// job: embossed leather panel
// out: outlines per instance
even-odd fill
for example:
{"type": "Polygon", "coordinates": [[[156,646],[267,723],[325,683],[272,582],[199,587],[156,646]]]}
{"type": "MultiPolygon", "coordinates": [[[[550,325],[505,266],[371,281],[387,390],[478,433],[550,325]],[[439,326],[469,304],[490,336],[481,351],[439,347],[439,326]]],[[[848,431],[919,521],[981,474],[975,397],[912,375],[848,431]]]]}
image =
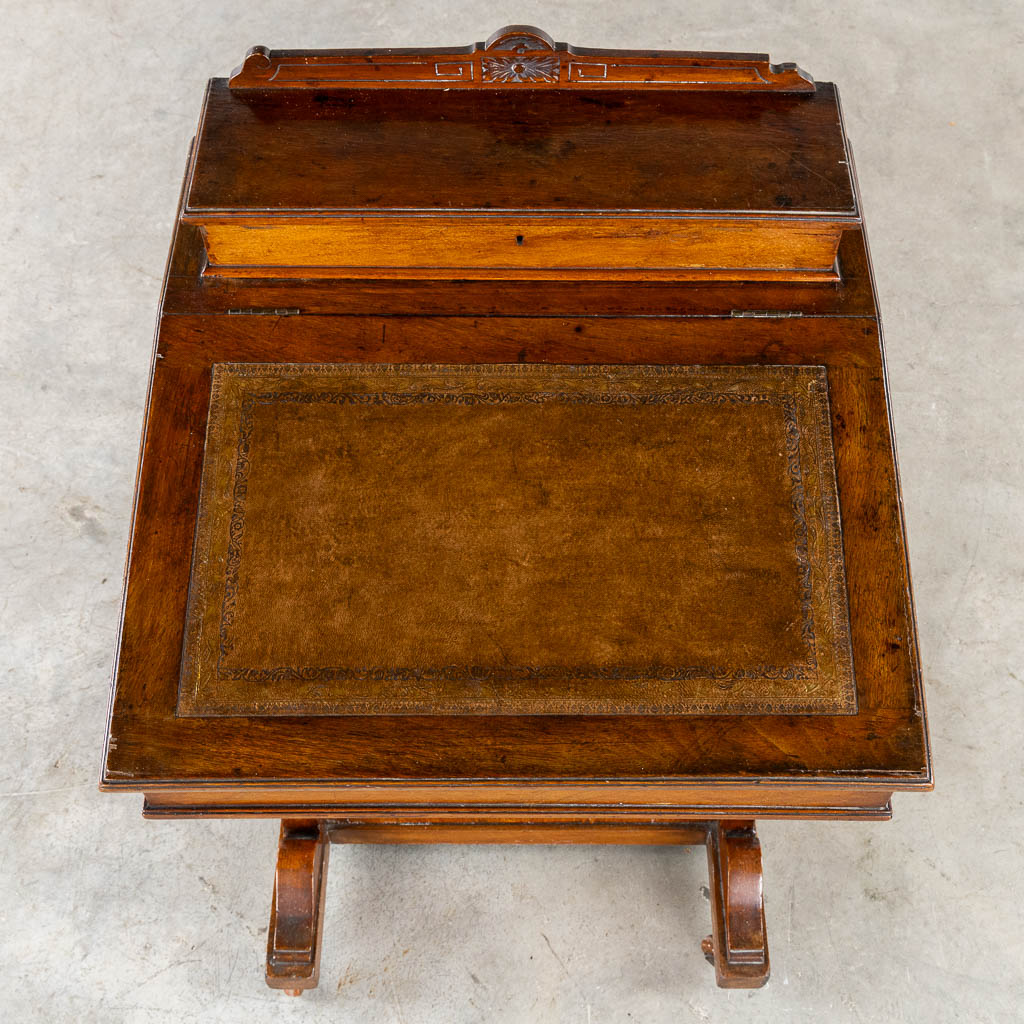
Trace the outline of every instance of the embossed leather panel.
{"type": "Polygon", "coordinates": [[[501,365],[455,366],[221,363],[214,370],[178,709],[181,715],[475,714],[849,714],[856,706],[825,368],[811,366],[725,367],[501,365]]]}

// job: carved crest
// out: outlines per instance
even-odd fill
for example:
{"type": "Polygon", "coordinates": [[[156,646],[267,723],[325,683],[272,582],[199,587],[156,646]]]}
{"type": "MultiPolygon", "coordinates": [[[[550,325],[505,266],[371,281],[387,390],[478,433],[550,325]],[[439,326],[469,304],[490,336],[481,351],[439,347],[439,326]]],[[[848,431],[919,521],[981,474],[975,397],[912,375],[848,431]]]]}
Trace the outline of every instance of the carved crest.
{"type": "Polygon", "coordinates": [[[573,88],[604,91],[634,89],[814,92],[814,81],[793,64],[771,65],[766,54],[731,54],[672,51],[637,51],[579,48],[554,40],[541,30],[527,25],[511,25],[498,30],[486,42],[443,50],[362,50],[272,51],[264,47],[253,47],[229,80],[232,90],[376,88],[573,88]]]}

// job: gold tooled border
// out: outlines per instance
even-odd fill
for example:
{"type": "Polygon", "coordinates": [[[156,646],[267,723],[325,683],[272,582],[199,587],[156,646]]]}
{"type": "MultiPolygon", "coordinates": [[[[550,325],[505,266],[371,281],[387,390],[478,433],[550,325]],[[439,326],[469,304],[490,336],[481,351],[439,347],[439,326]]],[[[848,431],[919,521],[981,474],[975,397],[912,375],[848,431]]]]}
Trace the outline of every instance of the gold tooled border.
{"type": "Polygon", "coordinates": [[[857,706],[826,370],[819,366],[682,366],[503,364],[298,364],[214,363],[177,710],[183,716],[252,715],[464,714],[491,715],[608,714],[853,714],[857,706]],[[630,402],[663,400],[670,393],[679,401],[773,401],[783,406],[794,491],[794,514],[806,590],[804,632],[811,653],[807,663],[796,666],[762,666],[733,671],[723,667],[677,666],[644,671],[628,667],[518,666],[496,672],[467,667],[384,669],[372,667],[288,666],[222,670],[219,665],[229,639],[235,593],[231,576],[241,556],[251,420],[254,403],[281,400],[354,400],[395,403],[425,400],[449,402],[551,400],[630,402]],[[389,696],[323,695],[324,684],[344,679],[394,683],[389,696]],[[254,696],[244,702],[216,695],[220,678],[251,683],[254,696]],[[702,683],[705,693],[645,694],[653,685],[702,683]],[[222,560],[213,556],[216,531],[228,517],[222,573],[214,572],[222,560]],[[524,697],[521,686],[526,682],[556,684],[557,692],[524,697]],[[267,691],[284,680],[291,684],[288,698],[276,698],[267,691]],[[473,694],[453,695],[451,684],[472,681],[473,694]],[[224,582],[221,601],[209,600],[217,576],[224,582]],[[446,682],[444,707],[439,709],[436,683],[446,682]],[[592,696],[594,680],[602,681],[603,696],[592,696]],[[780,692],[782,686],[799,682],[799,692],[780,692]],[[551,391],[561,383],[569,392],[551,391]]]}

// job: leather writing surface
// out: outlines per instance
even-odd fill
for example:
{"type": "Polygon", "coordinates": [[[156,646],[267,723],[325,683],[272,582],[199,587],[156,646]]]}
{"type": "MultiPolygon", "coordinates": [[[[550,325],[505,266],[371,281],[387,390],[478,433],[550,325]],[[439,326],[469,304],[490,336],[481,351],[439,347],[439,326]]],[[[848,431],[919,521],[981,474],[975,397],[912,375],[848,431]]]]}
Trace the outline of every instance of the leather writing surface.
{"type": "Polygon", "coordinates": [[[453,365],[215,364],[178,707],[182,715],[474,714],[853,714],[856,705],[825,369],[811,366],[746,367],[494,365],[453,365]]]}

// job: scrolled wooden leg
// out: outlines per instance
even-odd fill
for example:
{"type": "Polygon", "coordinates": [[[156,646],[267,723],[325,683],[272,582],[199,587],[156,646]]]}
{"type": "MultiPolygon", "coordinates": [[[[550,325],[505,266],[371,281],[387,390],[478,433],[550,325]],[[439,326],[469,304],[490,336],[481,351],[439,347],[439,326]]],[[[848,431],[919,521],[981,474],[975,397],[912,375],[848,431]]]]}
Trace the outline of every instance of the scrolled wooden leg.
{"type": "Polygon", "coordinates": [[[732,988],[757,988],[767,983],[770,971],[763,903],[760,847],[753,821],[711,822],[707,834],[707,844],[713,933],[701,944],[706,956],[714,964],[718,986],[732,988]]]}
{"type": "Polygon", "coordinates": [[[326,831],[320,823],[313,821],[282,821],[268,939],[266,976],[267,984],[294,996],[301,995],[303,990],[315,987],[318,981],[326,877],[330,845],[326,831]]]}

